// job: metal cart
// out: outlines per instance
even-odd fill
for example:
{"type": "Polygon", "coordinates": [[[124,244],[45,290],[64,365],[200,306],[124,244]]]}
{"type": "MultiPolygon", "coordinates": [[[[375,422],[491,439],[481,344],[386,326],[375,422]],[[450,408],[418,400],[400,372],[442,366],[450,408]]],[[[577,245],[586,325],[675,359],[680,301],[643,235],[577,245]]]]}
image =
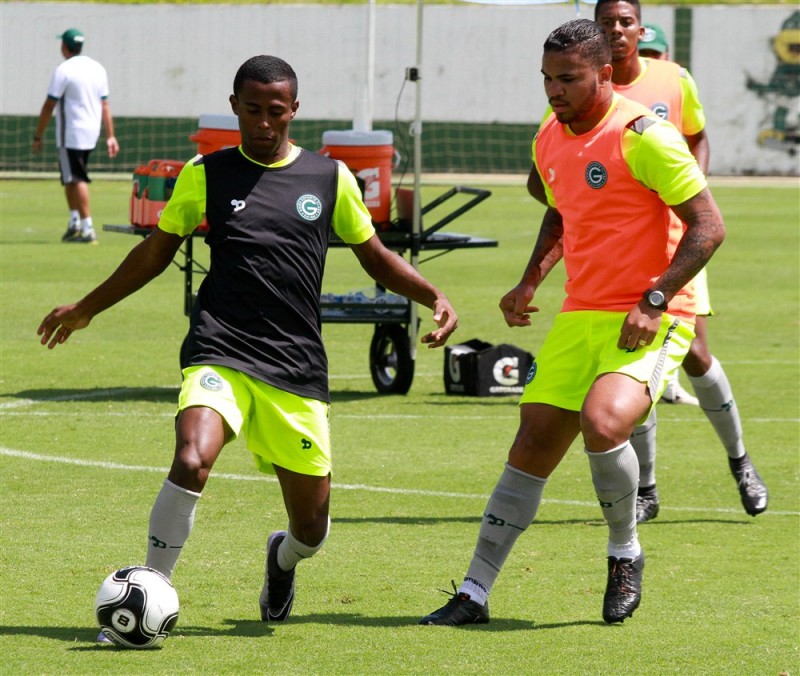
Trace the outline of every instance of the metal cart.
{"type": "MultiPolygon", "coordinates": [[[[413,382],[418,322],[416,305],[404,298],[385,293],[384,289],[377,287],[374,297],[332,296],[326,293],[321,299],[321,318],[323,322],[338,323],[375,324],[369,351],[370,374],[377,391],[384,394],[406,394],[413,382]]],[[[419,209],[422,217],[458,195],[464,196],[459,205],[427,227],[420,227],[415,233],[412,220],[414,197],[414,190],[399,188],[396,192],[396,208],[398,216],[389,225],[389,229],[377,231],[385,246],[401,255],[407,255],[415,267],[420,263],[419,256],[422,252],[432,252],[426,261],[458,249],[497,247],[496,240],[449,232],[441,232],[442,228],[490,196],[491,191],[456,185],[419,209]]],[[[205,275],[208,271],[194,256],[194,238],[205,236],[205,232],[196,230],[185,242],[180,251],[183,259],[173,261],[183,274],[184,290],[184,314],[189,315],[194,301],[194,275],[205,275]]],[[[102,226],[104,231],[147,236],[153,229],[131,225],[107,225],[102,226]]],[[[330,241],[331,248],[348,246],[333,234],[330,241]]]]}

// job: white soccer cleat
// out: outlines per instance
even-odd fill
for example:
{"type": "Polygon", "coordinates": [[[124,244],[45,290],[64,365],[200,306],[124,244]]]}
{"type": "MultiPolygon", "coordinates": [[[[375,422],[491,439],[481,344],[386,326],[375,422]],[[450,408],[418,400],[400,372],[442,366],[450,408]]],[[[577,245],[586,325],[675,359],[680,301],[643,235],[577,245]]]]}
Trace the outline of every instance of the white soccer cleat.
{"type": "Polygon", "coordinates": [[[695,406],[699,406],[699,402],[697,398],[685,390],[680,384],[677,371],[670,379],[664,392],[661,397],[661,402],[673,404],[682,404],[695,406]]]}

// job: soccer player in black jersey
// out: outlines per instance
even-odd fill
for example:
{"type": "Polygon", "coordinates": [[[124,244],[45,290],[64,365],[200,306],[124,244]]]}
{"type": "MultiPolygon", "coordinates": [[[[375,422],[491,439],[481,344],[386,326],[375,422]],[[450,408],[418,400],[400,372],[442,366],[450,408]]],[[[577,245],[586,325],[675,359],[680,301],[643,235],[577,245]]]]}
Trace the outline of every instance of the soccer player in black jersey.
{"type": "Polygon", "coordinates": [[[230,104],[239,121],[242,145],[195,158],[184,166],[157,228],[129,253],[114,273],[78,302],[54,308],[37,328],[43,344],[52,349],[89,324],[93,317],[144,286],[167,268],[186,237],[206,218],[210,229],[206,238],[211,254],[209,270],[200,287],[181,355],[183,378],[176,420],[176,443],[173,464],[151,511],[146,564],[170,577],[194,523],[196,505],[217,457],[227,443],[243,432],[260,471],[277,475],[288,516],[288,528],[269,535],[264,586],[258,603],[263,621],[283,621],[289,616],[294,598],[295,564],[319,551],[328,535],[331,464],[328,424],[329,397],[327,360],[321,337],[319,298],[328,240],[331,230],[349,245],[363,268],[380,285],[431,309],[436,328],[420,339],[431,348],[442,346],[457,326],[457,315],[447,298],[402,257],[386,249],[377,236],[353,175],[342,163],[295,146],[289,139],[289,126],[298,109],[297,78],[289,64],[274,56],[256,56],[243,63],[235,76],[230,104]]]}

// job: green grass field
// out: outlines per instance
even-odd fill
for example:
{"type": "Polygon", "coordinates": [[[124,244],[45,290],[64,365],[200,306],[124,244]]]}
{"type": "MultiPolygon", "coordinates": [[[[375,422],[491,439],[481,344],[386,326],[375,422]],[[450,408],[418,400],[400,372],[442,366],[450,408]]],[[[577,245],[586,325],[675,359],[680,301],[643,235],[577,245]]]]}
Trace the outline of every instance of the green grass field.
{"type": "MultiPolygon", "coordinates": [[[[743,419],[747,446],[770,490],[770,510],[754,519],[744,514],[724,453],[703,413],[693,407],[660,405],[658,478],[663,510],[639,531],[648,558],[642,605],[625,625],[607,626],[601,620],[606,534],[585,458],[577,444],[551,479],[537,520],[518,542],[491,596],[492,623],[482,627],[452,629],[416,626],[417,619],[443,603],[451,579],[461,580],[474,546],[480,516],[517,427],[514,397],[479,399],[444,395],[442,351],[419,350],[413,388],[407,396],[378,396],[369,377],[367,353],[372,326],[325,325],[332,374],[335,469],[331,536],[323,552],[299,567],[297,600],[289,623],[270,627],[258,621],[257,599],[262,580],[264,539],[286,523],[277,483],[258,475],[242,442],[233,443],[221,456],[199,506],[195,528],[173,578],[182,603],[179,624],[163,648],[146,653],[94,646],[93,597],[103,578],[115,568],[143,562],[147,519],[173,452],[172,416],[179,384],[177,353],[185,328],[180,273],[174,268],[50,353],[39,345],[35,328],[54,305],[76,300],[109,273],[135,241],[127,235],[100,232],[100,246],[62,245],[59,240],[67,221],[57,180],[0,182],[0,515],[2,519],[0,578],[0,672],[11,674],[251,674],[800,674],[800,398],[798,394],[799,220],[797,187],[741,182],[714,188],[728,225],[728,238],[709,268],[716,316],[710,323],[710,346],[727,369],[743,419]]],[[[423,264],[421,270],[448,293],[461,315],[457,338],[512,343],[536,353],[561,299],[562,273],[555,273],[538,298],[542,310],[532,329],[507,329],[496,306],[499,296],[516,283],[537,233],[541,210],[526,195],[523,176],[515,186],[492,186],[493,196],[449,228],[500,240],[499,248],[456,252],[423,264]]],[[[97,224],[127,222],[128,182],[95,181],[92,207],[97,224]]],[[[369,286],[351,253],[334,249],[329,259],[325,291],[340,292],[369,286]]]]}

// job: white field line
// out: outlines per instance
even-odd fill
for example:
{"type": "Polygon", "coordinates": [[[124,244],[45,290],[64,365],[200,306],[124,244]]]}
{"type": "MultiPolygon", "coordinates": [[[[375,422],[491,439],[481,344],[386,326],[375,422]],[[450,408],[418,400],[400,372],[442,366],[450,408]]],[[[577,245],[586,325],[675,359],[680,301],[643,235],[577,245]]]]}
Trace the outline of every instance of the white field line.
{"type": "MultiPolygon", "coordinates": [[[[0,403],[0,411],[25,406],[49,402],[90,400],[99,398],[117,396],[140,391],[144,388],[115,388],[102,390],[79,394],[66,394],[53,397],[37,399],[19,399],[0,403]]],[[[726,361],[725,364],[736,365],[765,365],[798,366],[798,361],[774,360],[743,360],[739,361],[726,361]]],[[[329,377],[331,381],[342,380],[370,380],[368,372],[361,374],[331,374],[329,377]]],[[[438,378],[442,376],[441,372],[426,372],[416,371],[415,378],[438,378]]],[[[166,385],[152,386],[152,389],[163,390],[180,388],[180,383],[176,382],[166,385]]]]}
{"type": "MultiPolygon", "coordinates": [[[[418,414],[350,414],[338,413],[334,405],[331,414],[331,420],[421,420],[442,419],[442,413],[418,414]]],[[[174,418],[174,406],[170,405],[168,411],[162,412],[146,413],[125,411],[113,412],[106,411],[81,413],[82,418],[102,417],[107,418],[111,417],[130,418],[174,418]]],[[[514,414],[501,413],[489,415],[458,415],[448,414],[445,419],[454,421],[463,420],[473,421],[488,420],[497,421],[502,420],[517,421],[518,417],[515,410],[514,414]]],[[[72,417],[73,413],[49,411],[31,411],[9,410],[0,405],[0,417],[16,416],[25,417],[57,417],[67,415],[72,417]]],[[[800,418],[766,418],[746,417],[742,420],[746,424],[800,424],[800,418]]],[[[668,423],[682,423],[707,424],[707,418],[699,414],[693,418],[670,418],[668,423]]],[[[42,402],[25,402],[31,404],[42,402]]]]}
{"type": "MultiPolygon", "coordinates": [[[[419,414],[349,414],[337,413],[334,405],[331,415],[331,419],[366,420],[420,420],[442,419],[441,413],[419,414]]],[[[174,418],[174,407],[170,407],[168,412],[144,413],[133,413],[129,411],[111,412],[106,411],[81,413],[82,418],[100,417],[143,418],[174,418]]],[[[472,415],[447,415],[446,420],[490,420],[494,421],[503,420],[518,420],[518,414],[472,415]]],[[[55,417],[66,415],[72,416],[72,413],[47,411],[10,411],[0,406],[0,417],[6,416],[55,417]]],[[[742,420],[746,424],[755,423],[766,424],[795,424],[800,423],[800,418],[764,418],[746,417],[742,420]]],[[[708,422],[707,418],[699,414],[694,418],[670,418],[668,423],[699,423],[704,424],[708,422]]]]}
{"type": "MultiPolygon", "coordinates": [[[[76,402],[123,395],[140,391],[141,388],[117,388],[84,393],[63,395],[38,399],[19,399],[0,403],[0,415],[58,416],[63,413],[48,411],[26,411],[12,412],[11,409],[32,407],[53,402],[76,402]]],[[[371,419],[395,419],[404,420],[440,418],[442,413],[420,414],[353,414],[337,413],[335,405],[331,414],[332,418],[360,420],[371,419]]],[[[509,408],[513,413],[485,415],[447,415],[447,420],[518,420],[514,398],[508,398],[509,408]]],[[[86,417],[98,416],[109,417],[174,417],[174,406],[170,405],[169,411],[145,414],[139,413],[133,414],[129,411],[116,413],[106,411],[94,413],[82,414],[86,417]]],[[[752,418],[748,417],[744,420],[748,423],[799,423],[800,418],[752,418]]],[[[707,421],[703,415],[690,418],[671,418],[670,422],[692,423],[707,421]]],[[[178,389],[176,384],[167,386],[153,386],[154,390],[178,389]]]]}
{"type": "MultiPolygon", "coordinates": [[[[38,454],[24,451],[0,447],[0,455],[38,462],[44,462],[130,472],[148,472],[166,475],[170,469],[163,467],[132,465],[103,461],[95,461],[38,454]]],[[[333,490],[345,490],[402,495],[415,495],[434,498],[474,499],[484,501],[488,499],[487,495],[454,492],[372,486],[364,484],[344,484],[334,483],[333,490]]],[[[258,474],[244,475],[219,472],[212,475],[216,479],[239,481],[258,481],[278,483],[275,477],[258,474]]],[[[665,511],[737,514],[741,514],[742,510],[737,508],[669,507],[665,511]]],[[[575,506],[596,507],[596,503],[591,501],[561,500],[543,500],[543,503],[575,506]]],[[[800,511],[781,511],[769,510],[763,515],[778,516],[800,516],[800,511]]]]}
{"type": "MultiPolygon", "coordinates": [[[[100,390],[78,394],[68,394],[38,399],[17,399],[12,401],[0,403],[0,411],[25,406],[30,406],[52,402],[86,401],[101,398],[118,396],[137,392],[142,388],[112,388],[114,389],[100,390]]],[[[153,390],[160,389],[178,389],[179,385],[177,384],[167,387],[160,387],[156,386],[152,388],[153,390]]]]}

